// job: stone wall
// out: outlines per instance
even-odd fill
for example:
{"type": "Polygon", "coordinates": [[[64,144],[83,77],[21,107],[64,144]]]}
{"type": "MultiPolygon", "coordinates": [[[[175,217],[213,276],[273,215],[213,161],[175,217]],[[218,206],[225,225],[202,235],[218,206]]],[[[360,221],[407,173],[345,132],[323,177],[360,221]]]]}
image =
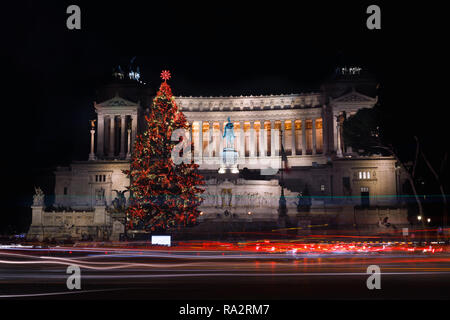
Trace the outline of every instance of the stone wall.
{"type": "Polygon", "coordinates": [[[124,232],[118,224],[123,225],[123,224],[112,218],[110,213],[106,210],[105,206],[95,206],[92,211],[58,211],[46,212],[42,206],[32,206],[32,222],[27,235],[27,240],[35,240],[42,241],[47,239],[64,240],[72,239],[73,240],[87,240],[89,239],[96,240],[119,239],[118,233],[124,232]]]}
{"type": "MultiPolygon", "coordinates": [[[[116,195],[113,190],[123,191],[131,183],[122,170],[129,170],[130,163],[127,161],[94,161],[76,162],[72,163],[70,167],[58,167],[55,173],[56,178],[55,185],[55,207],[68,207],[79,210],[90,210],[96,205],[105,205],[110,206],[116,195]],[[98,191],[103,189],[103,200],[99,196],[98,191]]],[[[130,193],[125,193],[127,198],[130,193]]]]}
{"type": "Polygon", "coordinates": [[[361,193],[363,189],[368,190],[369,194],[369,202],[371,206],[393,205],[397,203],[397,176],[395,165],[395,159],[386,157],[368,157],[366,158],[361,157],[352,159],[347,158],[343,159],[337,159],[333,161],[333,177],[332,190],[333,202],[343,205],[361,205],[361,193]],[[365,172],[370,174],[370,178],[360,179],[359,172],[365,172]],[[349,188],[345,187],[344,180],[347,179],[349,188]]]}
{"type": "Polygon", "coordinates": [[[202,212],[201,221],[210,220],[221,220],[230,217],[237,219],[242,219],[247,221],[258,220],[276,220],[277,216],[278,203],[280,194],[280,187],[277,180],[250,180],[238,179],[234,181],[225,180],[219,182],[216,178],[206,181],[205,191],[202,195],[204,201],[200,207],[202,212]]]}
{"type": "Polygon", "coordinates": [[[388,223],[401,226],[407,225],[409,224],[407,210],[406,208],[376,208],[367,208],[363,209],[357,208],[354,209],[355,214],[355,218],[356,224],[361,225],[378,225],[380,221],[386,218],[388,223]]]}

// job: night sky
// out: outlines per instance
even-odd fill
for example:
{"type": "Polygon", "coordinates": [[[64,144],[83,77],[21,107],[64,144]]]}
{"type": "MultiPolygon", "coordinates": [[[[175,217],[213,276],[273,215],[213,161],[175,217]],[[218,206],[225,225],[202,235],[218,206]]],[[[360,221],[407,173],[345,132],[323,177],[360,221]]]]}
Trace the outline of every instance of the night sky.
{"type": "Polygon", "coordinates": [[[296,93],[313,90],[340,65],[359,65],[373,74],[381,84],[384,101],[394,108],[400,135],[405,132],[405,144],[410,144],[411,131],[419,135],[426,143],[426,148],[447,147],[448,127],[443,111],[448,108],[448,100],[437,96],[445,92],[448,75],[442,62],[449,52],[442,47],[445,40],[443,9],[436,6],[391,5],[376,1],[342,2],[297,1],[296,5],[279,1],[250,3],[223,1],[210,1],[202,3],[185,2],[122,1],[116,4],[96,1],[18,1],[13,5],[3,3],[2,30],[2,116],[3,184],[2,201],[5,205],[0,224],[22,222],[29,218],[33,184],[42,184],[45,192],[52,192],[49,174],[56,165],[68,164],[72,160],[86,160],[89,152],[88,120],[94,118],[95,89],[110,75],[113,67],[120,64],[125,70],[131,58],[136,56],[135,63],[141,67],[142,79],[156,88],[160,83],[159,74],[162,69],[170,69],[174,77],[170,82],[175,95],[235,95],[296,93]],[[367,5],[380,4],[382,15],[382,30],[366,29],[367,5]],[[67,30],[66,25],[66,7],[74,3],[81,7],[81,30],[67,30]],[[438,79],[439,74],[447,78],[438,79]]]}

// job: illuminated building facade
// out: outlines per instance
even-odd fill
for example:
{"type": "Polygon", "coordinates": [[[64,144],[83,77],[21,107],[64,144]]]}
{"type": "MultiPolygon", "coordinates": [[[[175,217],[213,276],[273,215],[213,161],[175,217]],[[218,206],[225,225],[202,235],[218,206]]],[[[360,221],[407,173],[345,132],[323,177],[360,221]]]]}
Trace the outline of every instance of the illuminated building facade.
{"type": "MultiPolygon", "coordinates": [[[[393,158],[377,156],[363,157],[346,145],[342,137],[342,123],[345,116],[350,116],[363,108],[372,108],[377,102],[374,82],[361,76],[359,68],[338,70],[334,78],[326,82],[316,92],[276,95],[214,97],[176,97],[177,104],[188,120],[194,145],[192,159],[200,165],[200,169],[206,180],[206,188],[200,221],[241,221],[249,223],[260,221],[277,221],[279,217],[279,198],[284,193],[288,217],[301,223],[317,219],[335,225],[375,224],[387,215],[392,223],[406,224],[406,211],[397,207],[397,197],[400,193],[402,178],[393,158]],[[234,148],[238,156],[236,173],[220,171],[222,163],[223,131],[229,117],[234,126],[234,148]],[[307,210],[301,210],[300,201],[306,201],[307,210]],[[267,173],[268,168],[277,169],[267,173]]],[[[41,234],[41,238],[53,234],[63,235],[69,233],[72,238],[99,237],[116,239],[123,230],[123,215],[117,209],[118,196],[131,182],[121,171],[128,168],[136,135],[144,129],[144,116],[151,101],[151,92],[136,90],[136,84],[126,90],[121,86],[103,90],[103,102],[93,104],[98,117],[90,132],[90,152],[87,161],[74,162],[68,167],[58,167],[55,173],[55,208],[64,208],[65,215],[60,214],[61,209],[51,212],[43,212],[33,222],[31,236],[41,234]],[[86,219],[89,214],[95,216],[95,212],[101,212],[102,217],[86,219]],[[66,224],[72,224],[73,228],[67,233],[66,224]]],[[[144,89],[143,82],[134,78],[144,89]]],[[[124,193],[127,200],[130,194],[124,193]]]]}

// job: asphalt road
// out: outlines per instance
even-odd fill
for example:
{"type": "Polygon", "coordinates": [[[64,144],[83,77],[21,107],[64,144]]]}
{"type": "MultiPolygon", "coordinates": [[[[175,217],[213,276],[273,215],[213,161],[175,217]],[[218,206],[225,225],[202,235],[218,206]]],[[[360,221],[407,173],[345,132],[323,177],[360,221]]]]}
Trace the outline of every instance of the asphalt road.
{"type": "Polygon", "coordinates": [[[206,251],[176,252],[142,250],[86,251],[79,252],[69,248],[56,250],[0,250],[0,299],[175,299],[315,299],[450,299],[450,254],[366,253],[299,254],[281,253],[274,254],[246,252],[206,251]],[[381,273],[381,289],[368,290],[366,282],[369,276],[366,269],[370,265],[379,265],[381,273]],[[81,289],[68,290],[66,283],[69,276],[66,272],[69,265],[79,265],[81,274],[80,279],[81,289]]]}

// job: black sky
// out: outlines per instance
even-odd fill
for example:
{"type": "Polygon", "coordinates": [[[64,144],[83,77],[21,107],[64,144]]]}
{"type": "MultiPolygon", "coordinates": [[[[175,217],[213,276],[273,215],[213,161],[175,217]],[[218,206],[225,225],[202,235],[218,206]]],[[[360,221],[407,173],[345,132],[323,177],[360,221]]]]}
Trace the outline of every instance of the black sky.
{"type": "Polygon", "coordinates": [[[3,123],[2,130],[4,157],[4,183],[17,191],[10,191],[21,203],[29,202],[37,171],[74,160],[87,159],[89,145],[88,120],[94,117],[93,105],[95,89],[117,63],[125,67],[134,55],[144,80],[157,87],[161,69],[170,69],[173,75],[171,83],[175,95],[226,95],[275,94],[308,91],[315,87],[339,65],[360,65],[375,75],[382,85],[387,98],[399,116],[398,122],[419,128],[425,139],[432,137],[446,126],[446,118],[426,113],[418,113],[420,109],[445,111],[447,101],[437,98],[437,94],[445,92],[447,79],[441,80],[436,75],[449,75],[443,70],[448,52],[443,45],[446,38],[444,11],[439,5],[425,4],[418,6],[406,2],[396,4],[373,1],[358,1],[233,2],[227,1],[185,2],[121,1],[116,3],[95,1],[19,1],[14,4],[3,4],[1,61],[3,65],[3,123]],[[66,29],[66,7],[74,3],[81,7],[83,29],[75,31],[66,29]],[[366,28],[366,7],[374,3],[380,5],[382,12],[382,29],[374,31],[366,28]],[[431,126],[431,122],[438,123],[439,130],[431,126]]]}

